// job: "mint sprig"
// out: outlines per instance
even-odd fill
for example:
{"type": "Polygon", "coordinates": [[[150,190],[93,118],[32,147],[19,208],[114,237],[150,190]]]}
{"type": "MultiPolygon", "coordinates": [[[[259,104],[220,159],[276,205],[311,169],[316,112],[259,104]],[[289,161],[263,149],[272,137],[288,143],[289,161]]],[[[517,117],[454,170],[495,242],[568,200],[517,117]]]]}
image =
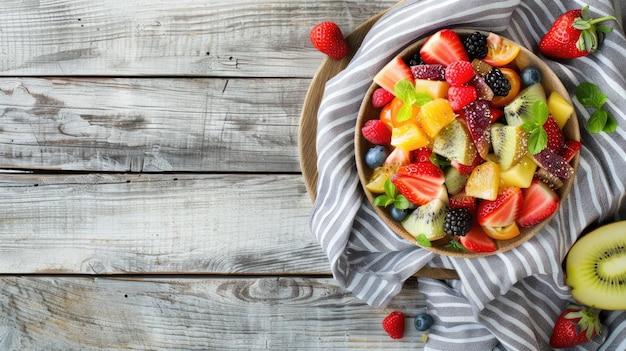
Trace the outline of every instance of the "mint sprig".
{"type": "Polygon", "coordinates": [[[547,146],[548,138],[547,133],[543,127],[548,118],[548,107],[546,103],[542,101],[537,101],[532,105],[531,118],[527,118],[523,121],[522,128],[529,134],[528,139],[528,151],[532,154],[536,154],[542,151],[547,146]]]}
{"type": "Polygon", "coordinates": [[[413,105],[422,106],[433,99],[432,95],[425,93],[418,93],[413,85],[410,81],[404,79],[397,82],[394,87],[394,95],[403,102],[403,105],[398,112],[396,119],[399,123],[400,122],[410,119],[413,113],[413,105]]]}
{"type": "Polygon", "coordinates": [[[585,107],[595,109],[587,122],[587,129],[592,133],[596,133],[603,132],[610,133],[616,130],[617,126],[617,122],[613,116],[607,111],[603,109],[608,97],[600,91],[599,87],[592,83],[581,83],[576,89],[576,97],[581,104],[585,107]]]}
{"type": "Polygon", "coordinates": [[[382,207],[386,207],[392,205],[396,207],[401,210],[408,209],[411,205],[407,198],[403,195],[399,193],[392,181],[388,178],[385,182],[384,187],[385,193],[378,196],[374,199],[374,205],[382,207]]]}
{"type": "Polygon", "coordinates": [[[416,238],[416,240],[419,245],[423,247],[432,247],[432,243],[431,242],[425,234],[419,234],[416,238]]]}

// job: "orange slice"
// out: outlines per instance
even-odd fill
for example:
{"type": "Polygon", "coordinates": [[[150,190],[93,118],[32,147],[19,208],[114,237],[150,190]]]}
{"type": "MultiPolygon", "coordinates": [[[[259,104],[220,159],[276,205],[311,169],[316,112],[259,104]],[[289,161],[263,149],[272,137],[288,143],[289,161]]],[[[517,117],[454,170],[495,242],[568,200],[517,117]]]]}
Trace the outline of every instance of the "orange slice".
{"type": "Polygon", "coordinates": [[[513,61],[517,56],[521,50],[520,46],[513,42],[494,33],[490,33],[487,38],[487,45],[488,51],[487,56],[482,60],[485,62],[493,66],[499,67],[504,66],[513,61]]]}
{"type": "Polygon", "coordinates": [[[392,129],[406,124],[413,123],[417,123],[417,116],[421,107],[413,104],[413,112],[411,118],[407,119],[403,121],[398,121],[397,118],[398,113],[404,104],[404,102],[398,98],[396,96],[391,102],[384,106],[380,113],[379,118],[383,122],[392,129]]]}
{"type": "Polygon", "coordinates": [[[502,227],[489,227],[485,226],[483,229],[488,236],[494,239],[499,240],[504,240],[511,239],[519,235],[520,231],[518,225],[514,222],[508,226],[502,227]]]}

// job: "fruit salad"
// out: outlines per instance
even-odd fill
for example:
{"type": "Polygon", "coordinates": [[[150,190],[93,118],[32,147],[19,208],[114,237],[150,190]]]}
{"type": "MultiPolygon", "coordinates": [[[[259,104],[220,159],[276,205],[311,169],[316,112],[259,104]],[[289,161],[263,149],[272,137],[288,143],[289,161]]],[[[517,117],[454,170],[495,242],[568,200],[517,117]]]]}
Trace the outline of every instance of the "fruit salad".
{"type": "Polygon", "coordinates": [[[375,76],[371,96],[363,103],[372,104],[365,109],[367,115],[358,132],[367,145],[360,162],[368,169],[364,187],[372,196],[373,204],[381,209],[420,245],[472,252],[493,252],[498,250],[499,242],[517,238],[522,231],[544,224],[557,211],[562,193],[558,190],[574,176],[574,160],[581,146],[579,138],[568,138],[564,130],[574,112],[572,104],[556,91],[546,90],[541,71],[537,66],[519,64],[529,60],[517,60],[522,48],[512,41],[493,33],[459,33],[450,29],[443,29],[428,37],[415,52],[396,57],[383,67],[375,76]]]}

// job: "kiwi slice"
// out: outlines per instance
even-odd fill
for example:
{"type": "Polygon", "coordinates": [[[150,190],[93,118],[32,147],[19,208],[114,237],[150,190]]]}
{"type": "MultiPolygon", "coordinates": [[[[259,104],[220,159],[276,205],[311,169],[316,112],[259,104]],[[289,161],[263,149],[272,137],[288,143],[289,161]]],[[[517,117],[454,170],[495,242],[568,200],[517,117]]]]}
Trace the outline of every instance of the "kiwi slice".
{"type": "Polygon", "coordinates": [[[532,108],[536,101],[541,101],[546,102],[546,96],[543,87],[540,83],[535,83],[525,88],[508,104],[504,108],[505,117],[507,124],[513,126],[522,124],[527,119],[532,118],[532,108]]]}
{"type": "Polygon", "coordinates": [[[477,155],[477,151],[471,138],[471,136],[464,121],[457,118],[444,127],[434,138],[432,148],[433,152],[446,158],[451,161],[456,161],[462,164],[467,165],[471,164],[474,159],[477,155]]]}
{"type": "Polygon", "coordinates": [[[581,237],[571,248],[566,259],[566,283],[571,289],[572,296],[581,304],[607,310],[626,310],[626,221],[621,221],[602,226],[581,237]]]}
{"type": "Polygon", "coordinates": [[[402,222],[402,226],[412,235],[417,238],[419,235],[424,234],[431,242],[447,236],[443,229],[445,216],[447,212],[447,205],[440,199],[435,199],[417,208],[402,222]]]}
{"type": "Polygon", "coordinates": [[[527,142],[528,138],[527,132],[519,125],[512,126],[499,123],[494,123],[491,127],[491,140],[494,153],[502,171],[505,171],[518,162],[528,153],[528,146],[527,142]]]}

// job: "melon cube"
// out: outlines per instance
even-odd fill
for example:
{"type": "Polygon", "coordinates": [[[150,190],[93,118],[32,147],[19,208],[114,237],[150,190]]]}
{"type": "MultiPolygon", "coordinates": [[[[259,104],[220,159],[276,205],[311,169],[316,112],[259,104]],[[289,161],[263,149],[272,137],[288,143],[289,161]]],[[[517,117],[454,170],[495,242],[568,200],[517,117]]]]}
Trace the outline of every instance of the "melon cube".
{"type": "Polygon", "coordinates": [[[507,170],[500,173],[501,182],[503,187],[510,186],[515,186],[521,188],[525,188],[529,187],[533,179],[537,166],[537,165],[531,157],[527,155],[516,164],[507,170]]]}
{"type": "Polygon", "coordinates": [[[553,91],[549,96],[547,100],[548,110],[555,120],[558,126],[562,129],[573,113],[574,109],[572,105],[561,95],[557,92],[553,91]]]}

